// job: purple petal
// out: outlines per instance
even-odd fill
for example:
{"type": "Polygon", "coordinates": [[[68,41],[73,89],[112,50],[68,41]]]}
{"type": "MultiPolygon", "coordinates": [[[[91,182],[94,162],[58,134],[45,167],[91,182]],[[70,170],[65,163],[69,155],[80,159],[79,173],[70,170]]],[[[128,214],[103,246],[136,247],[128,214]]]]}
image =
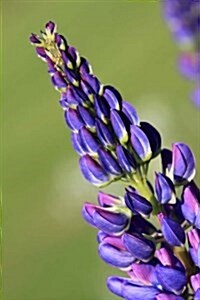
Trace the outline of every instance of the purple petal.
{"type": "Polygon", "coordinates": [[[107,286],[110,291],[118,296],[123,297],[123,286],[125,281],[130,281],[130,279],[121,277],[111,276],[112,277],[108,277],[107,282],[107,286]]]}
{"type": "Polygon", "coordinates": [[[78,131],[85,125],[80,115],[77,110],[76,110],[69,108],[65,111],[65,120],[70,129],[77,131],[78,131]]]}
{"type": "Polygon", "coordinates": [[[173,157],[172,168],[175,182],[178,183],[182,183],[186,181],[190,181],[194,178],[195,174],[195,159],[193,154],[189,147],[185,144],[181,143],[177,143],[173,144],[173,157]]]}
{"type": "Polygon", "coordinates": [[[51,78],[52,82],[55,87],[56,88],[58,89],[67,88],[68,83],[67,85],[67,83],[58,71],[56,72],[55,72],[51,78]]]}
{"type": "Polygon", "coordinates": [[[199,189],[193,181],[184,187],[182,195],[182,204],[181,206],[182,212],[186,220],[188,220],[191,224],[195,224],[197,215],[200,211],[200,191],[199,189]]]}
{"type": "Polygon", "coordinates": [[[98,148],[99,150],[100,145],[98,141],[94,135],[88,129],[84,127],[82,127],[79,131],[80,135],[81,143],[90,155],[91,154],[97,154],[98,148]]]}
{"type": "Polygon", "coordinates": [[[108,147],[113,147],[115,143],[114,137],[113,134],[108,127],[102,121],[97,119],[96,121],[96,125],[97,135],[101,142],[103,146],[108,147]]]}
{"type": "Polygon", "coordinates": [[[163,204],[169,203],[169,202],[173,204],[176,202],[175,191],[174,185],[172,181],[168,177],[161,173],[156,173],[155,185],[155,189],[158,201],[163,204]]]}
{"type": "Polygon", "coordinates": [[[135,234],[134,236],[132,233],[132,235],[125,233],[123,236],[123,241],[125,246],[134,256],[136,258],[143,261],[148,261],[152,256],[155,250],[155,246],[153,242],[141,236],[135,234]]]}
{"type": "Polygon", "coordinates": [[[80,134],[78,133],[72,132],[71,135],[71,142],[74,149],[78,154],[82,156],[83,155],[87,153],[87,149],[84,146],[81,141],[80,134]]]}
{"type": "Polygon", "coordinates": [[[187,283],[187,279],[185,274],[179,270],[169,267],[158,265],[156,267],[156,272],[157,278],[162,286],[163,286],[163,288],[170,292],[174,292],[174,293],[179,295],[181,294],[184,287],[187,283]]]}
{"type": "Polygon", "coordinates": [[[105,206],[105,207],[109,206],[120,205],[122,204],[122,202],[120,198],[112,195],[110,194],[105,193],[101,191],[99,191],[98,194],[98,200],[99,204],[103,207],[105,206]]]}
{"type": "Polygon", "coordinates": [[[120,94],[114,87],[110,86],[106,85],[108,86],[104,86],[103,97],[105,98],[104,102],[106,100],[110,107],[110,109],[121,110],[122,102],[122,98],[120,94]]]}
{"type": "Polygon", "coordinates": [[[200,273],[199,273],[195,275],[192,275],[190,278],[190,279],[192,287],[193,288],[195,292],[199,289],[200,289],[200,273]]]}
{"type": "Polygon", "coordinates": [[[131,143],[134,151],[137,155],[139,161],[147,161],[151,158],[152,154],[151,150],[150,143],[146,135],[138,126],[132,125],[131,126],[131,143]]]}
{"type": "Polygon", "coordinates": [[[122,171],[119,165],[110,152],[104,149],[99,148],[98,152],[99,160],[101,164],[106,171],[107,172],[113,175],[119,176],[122,175],[122,171]]]}
{"type": "Polygon", "coordinates": [[[135,109],[129,102],[123,101],[122,104],[122,110],[129,120],[131,124],[135,125],[139,125],[139,118],[135,109]]]}
{"type": "Polygon", "coordinates": [[[157,156],[159,154],[161,147],[161,137],[159,133],[156,129],[155,127],[154,127],[150,124],[146,122],[141,122],[140,125],[140,127],[147,137],[150,144],[151,149],[152,153],[152,158],[157,156]]]}
{"type": "Polygon", "coordinates": [[[95,120],[94,118],[88,110],[82,106],[79,105],[78,108],[79,113],[82,118],[82,119],[84,122],[86,127],[91,128],[95,128],[95,120]]]}
{"type": "Polygon", "coordinates": [[[99,186],[104,184],[108,182],[109,181],[109,177],[108,175],[102,167],[93,159],[88,155],[85,155],[81,157],[79,161],[81,171],[86,180],[87,180],[93,184],[99,186]]]}
{"type": "Polygon", "coordinates": [[[120,234],[126,229],[129,222],[129,221],[128,217],[124,214],[107,211],[106,210],[102,208],[98,208],[93,215],[93,218],[97,228],[109,234],[120,234]]]}
{"type": "Polygon", "coordinates": [[[123,297],[127,300],[148,300],[155,300],[156,295],[160,292],[155,288],[153,287],[147,287],[137,286],[132,284],[128,282],[125,282],[123,288],[123,297]]]}
{"type": "Polygon", "coordinates": [[[54,22],[50,21],[45,25],[45,29],[51,33],[52,34],[56,32],[56,24],[54,22]]]}
{"type": "Polygon", "coordinates": [[[98,117],[105,123],[107,123],[107,119],[108,120],[110,116],[110,112],[108,104],[104,101],[102,101],[102,97],[101,97],[97,95],[96,95],[94,99],[94,103],[95,111],[98,117]]]}
{"type": "Polygon", "coordinates": [[[168,149],[162,149],[161,153],[162,165],[162,173],[166,174],[167,173],[168,173],[171,168],[172,162],[172,151],[168,149]]]}
{"type": "Polygon", "coordinates": [[[81,57],[81,61],[79,69],[79,71],[82,77],[84,77],[84,75],[91,74],[92,74],[92,70],[91,66],[87,60],[85,58],[81,57]]]}
{"type": "Polygon", "coordinates": [[[184,298],[183,298],[180,296],[179,296],[172,294],[160,293],[162,294],[160,294],[156,296],[156,300],[184,300],[184,298]]]}
{"type": "Polygon", "coordinates": [[[134,261],[135,260],[131,253],[125,250],[118,249],[118,248],[111,245],[107,243],[104,242],[100,244],[98,250],[99,256],[107,263],[115,267],[120,268],[126,268],[130,266],[134,261]]]}
{"type": "Polygon", "coordinates": [[[185,242],[185,234],[183,228],[175,221],[170,218],[163,216],[164,217],[160,216],[163,214],[160,214],[159,217],[161,221],[161,225],[163,234],[165,238],[168,243],[174,246],[180,246],[184,244],[185,242]]]}
{"type": "Polygon", "coordinates": [[[124,119],[123,121],[122,116],[119,112],[115,110],[111,110],[111,114],[110,119],[111,117],[111,123],[114,131],[117,137],[121,144],[126,144],[129,138],[129,137],[125,124],[124,119]]]}
{"type": "Polygon", "coordinates": [[[127,206],[131,211],[140,213],[147,216],[151,213],[152,209],[152,206],[150,202],[140,195],[135,192],[131,192],[127,191],[125,195],[125,202],[127,206]]]}
{"type": "Polygon", "coordinates": [[[123,171],[129,173],[133,172],[136,168],[136,163],[134,158],[128,150],[121,145],[118,144],[116,148],[116,151],[118,162],[123,171]]]}

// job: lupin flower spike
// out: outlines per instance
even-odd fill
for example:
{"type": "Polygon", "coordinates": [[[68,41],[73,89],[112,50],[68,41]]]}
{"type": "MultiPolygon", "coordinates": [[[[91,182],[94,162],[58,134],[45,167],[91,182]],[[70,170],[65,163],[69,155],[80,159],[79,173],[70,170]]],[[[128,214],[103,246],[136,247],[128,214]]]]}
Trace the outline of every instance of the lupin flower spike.
{"type": "MultiPolygon", "coordinates": [[[[200,208],[199,189],[194,181],[195,171],[195,158],[190,148],[185,143],[173,143],[172,150],[162,149],[160,133],[148,122],[141,122],[134,107],[128,102],[123,100],[123,96],[113,87],[109,85],[103,85],[94,74],[88,61],[80,55],[76,49],[68,44],[67,40],[57,32],[56,25],[52,22],[48,22],[41,37],[32,33],[30,40],[36,47],[36,53],[45,62],[53,85],[60,94],[59,103],[64,112],[65,121],[71,132],[71,141],[74,149],[80,157],[79,163],[82,174],[88,182],[99,187],[103,187],[115,181],[124,182],[127,186],[123,197],[116,196],[100,191],[98,195],[98,205],[86,202],[83,206],[82,215],[89,224],[99,230],[97,237],[99,256],[108,264],[125,272],[127,277],[110,276],[107,280],[108,289],[113,293],[126,300],[200,300],[200,208]],[[156,172],[155,183],[150,183],[148,176],[148,166],[156,155],[161,158],[162,169],[156,172]],[[182,189],[181,200],[178,197],[177,189],[182,189]]],[[[180,39],[184,33],[181,27],[178,35],[180,39]]],[[[174,16],[173,11],[168,12],[174,16]]],[[[181,0],[175,0],[176,4],[181,0]]]]}

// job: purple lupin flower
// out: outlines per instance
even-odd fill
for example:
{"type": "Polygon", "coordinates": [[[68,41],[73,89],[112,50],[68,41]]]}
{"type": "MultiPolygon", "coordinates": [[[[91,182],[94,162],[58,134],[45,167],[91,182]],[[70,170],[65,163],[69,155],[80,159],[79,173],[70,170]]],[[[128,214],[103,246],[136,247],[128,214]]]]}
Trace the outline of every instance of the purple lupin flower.
{"type": "Polygon", "coordinates": [[[178,63],[178,68],[180,71],[186,78],[194,81],[196,86],[195,90],[192,94],[192,99],[196,106],[200,107],[200,100],[198,89],[200,82],[200,50],[199,43],[200,21],[200,4],[199,0],[163,0],[163,9],[164,17],[166,21],[173,36],[179,45],[182,51],[178,63]]]}
{"type": "MultiPolygon", "coordinates": [[[[128,184],[122,197],[109,194],[102,191],[98,193],[98,204],[87,203],[83,205],[82,214],[85,220],[92,226],[98,229],[97,239],[99,256],[108,264],[125,272],[126,277],[110,276],[107,281],[108,290],[126,300],[175,300],[192,299],[199,300],[200,296],[200,228],[199,189],[194,181],[195,171],[195,159],[191,149],[184,143],[173,143],[172,150],[162,149],[160,133],[148,122],[141,122],[134,107],[123,98],[116,88],[109,85],[103,85],[93,73],[89,62],[79,54],[75,48],[68,44],[67,40],[57,32],[56,26],[52,21],[45,25],[45,32],[40,36],[32,34],[29,41],[36,46],[36,54],[47,63],[47,69],[53,85],[60,93],[59,102],[64,112],[65,121],[71,132],[71,141],[74,149],[80,156],[79,163],[81,171],[86,180],[94,185],[103,187],[114,181],[120,180],[128,184]],[[148,167],[152,159],[157,156],[161,159],[162,170],[157,170],[154,184],[150,183],[148,176],[148,167]],[[178,197],[177,189],[181,190],[181,200],[178,197]]],[[[181,0],[169,1],[164,2],[176,3],[176,13],[169,5],[166,15],[174,20],[187,13],[188,5],[196,1],[184,0],[184,9],[179,5],[181,0]]],[[[175,34],[181,41],[194,39],[195,26],[189,29],[185,27],[180,27],[175,34]]],[[[195,71],[193,67],[190,71],[190,76],[195,71]]],[[[188,62],[184,62],[186,68],[188,62]]]]}

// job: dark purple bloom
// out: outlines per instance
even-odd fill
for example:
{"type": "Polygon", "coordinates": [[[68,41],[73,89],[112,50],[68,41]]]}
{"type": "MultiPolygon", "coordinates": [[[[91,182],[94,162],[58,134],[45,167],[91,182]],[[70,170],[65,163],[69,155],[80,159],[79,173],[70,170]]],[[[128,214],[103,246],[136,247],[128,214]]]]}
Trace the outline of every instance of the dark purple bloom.
{"type": "Polygon", "coordinates": [[[81,144],[82,144],[89,154],[93,155],[97,155],[98,150],[100,146],[100,144],[99,142],[93,133],[90,132],[87,128],[83,127],[79,129],[81,144]]]}
{"type": "Polygon", "coordinates": [[[118,114],[120,113],[116,110],[111,110],[111,114],[110,119],[111,117],[111,123],[114,131],[118,139],[121,144],[126,144],[128,141],[129,137],[125,123],[123,117],[122,119],[122,114],[118,114]]]}
{"type": "Polygon", "coordinates": [[[82,173],[85,178],[86,179],[93,184],[99,186],[106,184],[109,182],[109,176],[101,166],[92,158],[88,155],[85,155],[81,157],[79,161],[80,167],[82,173]]]}
{"type": "Polygon", "coordinates": [[[108,86],[104,86],[103,91],[103,97],[105,98],[104,102],[106,100],[110,107],[110,109],[121,110],[122,102],[122,98],[120,94],[114,87],[110,86],[106,85],[108,86]]]}
{"type": "Polygon", "coordinates": [[[119,165],[115,159],[110,152],[102,148],[101,147],[98,151],[99,160],[101,164],[106,171],[107,172],[113,175],[119,176],[122,175],[122,171],[119,165]]]}
{"type": "Polygon", "coordinates": [[[128,268],[133,263],[135,259],[131,253],[125,249],[121,240],[121,238],[113,237],[105,237],[103,241],[99,245],[98,251],[100,256],[106,263],[110,264],[115,267],[122,268],[128,268]]]}
{"type": "Polygon", "coordinates": [[[146,122],[141,122],[140,125],[140,127],[144,133],[145,133],[147,137],[151,148],[152,154],[152,158],[157,156],[159,154],[161,147],[161,137],[159,133],[156,129],[155,127],[154,127],[150,124],[146,122]]]}
{"type": "Polygon", "coordinates": [[[136,258],[143,261],[148,261],[153,255],[155,250],[155,246],[153,242],[145,238],[140,235],[136,234],[131,234],[125,233],[123,236],[123,241],[125,246],[133,255],[136,258]]]}
{"type": "Polygon", "coordinates": [[[89,130],[95,130],[95,119],[87,109],[80,105],[78,107],[78,111],[81,117],[84,122],[86,127],[89,128],[91,129],[89,130]]]}
{"type": "Polygon", "coordinates": [[[78,111],[70,108],[69,109],[65,111],[65,118],[66,122],[70,129],[74,131],[78,131],[85,125],[78,111]]]}
{"type": "Polygon", "coordinates": [[[164,149],[166,148],[162,149],[161,153],[162,167],[162,174],[163,172],[166,176],[167,175],[171,168],[172,162],[172,151],[168,149],[164,149]]]}
{"type": "Polygon", "coordinates": [[[110,210],[110,208],[102,207],[89,203],[85,203],[83,207],[82,213],[84,218],[87,222],[93,226],[97,227],[100,230],[108,234],[117,235],[121,235],[126,229],[129,223],[129,217],[126,215],[122,213],[115,212],[114,210],[110,210]]]}
{"type": "Polygon", "coordinates": [[[176,183],[180,184],[186,181],[190,181],[194,178],[195,174],[195,161],[193,153],[187,145],[183,143],[176,143],[174,144],[173,145],[173,157],[172,168],[174,179],[176,183]]]}
{"type": "Polygon", "coordinates": [[[131,142],[133,149],[137,156],[138,160],[143,162],[146,161],[150,160],[152,153],[149,140],[145,133],[144,133],[142,129],[137,126],[133,125],[131,125],[131,142]]]}
{"type": "Polygon", "coordinates": [[[72,145],[75,151],[81,156],[87,153],[87,149],[84,146],[81,141],[80,134],[75,132],[72,132],[71,135],[71,139],[72,145]]]}
{"type": "Polygon", "coordinates": [[[155,189],[158,201],[163,204],[164,204],[168,203],[173,204],[176,202],[175,189],[173,182],[168,177],[161,173],[156,173],[155,185],[155,189]]]}
{"type": "Polygon", "coordinates": [[[97,135],[103,146],[108,147],[106,148],[111,147],[112,149],[115,143],[115,140],[113,134],[110,129],[109,129],[107,125],[104,124],[101,120],[97,119],[96,121],[96,125],[97,135]]]}
{"type": "Polygon", "coordinates": [[[190,252],[192,258],[196,266],[198,266],[200,269],[200,231],[197,229],[191,229],[187,234],[189,242],[190,252]]]}
{"type": "Polygon", "coordinates": [[[184,287],[187,283],[187,279],[185,274],[181,271],[177,269],[169,267],[158,265],[157,265],[155,269],[157,278],[159,282],[160,282],[164,289],[170,292],[172,292],[178,295],[180,295],[182,292],[184,287]]]}
{"type": "Polygon", "coordinates": [[[122,104],[122,110],[123,112],[129,120],[132,125],[139,125],[140,121],[136,111],[134,107],[128,102],[127,101],[123,101],[122,104]]]}
{"type": "Polygon", "coordinates": [[[125,197],[125,201],[127,206],[131,211],[143,214],[148,216],[152,211],[152,206],[150,202],[136,192],[132,191],[133,192],[127,191],[126,192],[125,197]]]}
{"type": "Polygon", "coordinates": [[[118,235],[122,234],[127,228],[129,223],[129,217],[126,215],[122,213],[119,213],[111,211],[105,208],[102,208],[98,207],[95,211],[93,215],[93,219],[95,224],[97,228],[109,234],[118,235]]]}
{"type": "Polygon", "coordinates": [[[126,148],[121,145],[118,144],[116,148],[116,151],[118,162],[123,171],[127,173],[131,173],[131,172],[135,171],[136,167],[136,162],[133,156],[126,148]]]}
{"type": "Polygon", "coordinates": [[[95,95],[94,101],[94,105],[95,111],[99,119],[100,119],[105,123],[107,124],[108,121],[110,116],[110,110],[108,105],[106,101],[103,101],[103,98],[97,95],[96,97],[95,95]]]}
{"type": "Polygon", "coordinates": [[[183,229],[180,224],[175,221],[172,219],[163,215],[161,212],[159,215],[159,218],[161,225],[162,230],[164,237],[168,243],[174,246],[182,246],[185,242],[185,234],[183,229]]]}
{"type": "Polygon", "coordinates": [[[199,189],[193,181],[184,187],[182,195],[182,204],[181,206],[182,212],[186,220],[187,220],[192,224],[193,224],[198,228],[200,229],[200,191],[199,189]]]}

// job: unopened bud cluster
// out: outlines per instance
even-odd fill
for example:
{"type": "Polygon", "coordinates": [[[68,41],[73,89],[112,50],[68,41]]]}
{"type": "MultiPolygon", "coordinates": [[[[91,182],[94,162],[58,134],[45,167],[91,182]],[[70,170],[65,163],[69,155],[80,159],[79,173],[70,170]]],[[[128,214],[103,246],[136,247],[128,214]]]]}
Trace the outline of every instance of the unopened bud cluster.
{"type": "Polygon", "coordinates": [[[84,177],[92,184],[102,187],[109,184],[113,181],[123,181],[126,185],[123,198],[98,191],[98,204],[85,203],[83,207],[83,216],[88,223],[98,229],[97,239],[99,256],[107,263],[126,272],[126,277],[109,277],[107,281],[108,288],[115,294],[127,300],[163,300],[200,299],[200,194],[199,189],[193,180],[195,175],[195,161],[193,153],[185,143],[174,143],[171,150],[162,148],[160,134],[152,125],[146,122],[141,122],[134,107],[123,99],[119,92],[113,87],[109,85],[103,85],[93,73],[91,67],[86,59],[80,56],[76,49],[68,44],[65,38],[56,32],[56,25],[52,22],[48,22],[41,37],[32,33],[30,39],[32,44],[36,45],[37,54],[47,63],[53,85],[61,93],[60,104],[63,109],[66,123],[70,129],[72,144],[75,150],[80,156],[80,168],[84,177]],[[155,172],[154,182],[150,183],[147,177],[149,164],[155,156],[160,156],[162,168],[159,172],[155,172]]]}

